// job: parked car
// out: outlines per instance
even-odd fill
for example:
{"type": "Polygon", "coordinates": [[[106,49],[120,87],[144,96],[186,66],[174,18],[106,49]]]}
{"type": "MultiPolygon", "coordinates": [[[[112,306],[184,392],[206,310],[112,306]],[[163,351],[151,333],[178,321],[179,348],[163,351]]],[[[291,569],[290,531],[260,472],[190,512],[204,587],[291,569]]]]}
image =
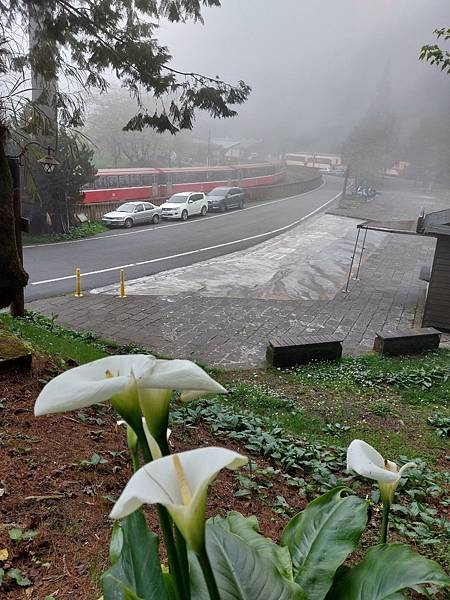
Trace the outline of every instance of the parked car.
{"type": "Polygon", "coordinates": [[[192,215],[206,215],[208,208],[208,202],[204,193],[194,192],[181,192],[175,194],[166,202],[161,205],[162,211],[161,215],[163,219],[181,219],[185,221],[192,215]]]}
{"type": "Polygon", "coordinates": [[[149,223],[157,224],[160,220],[162,211],[160,207],[155,206],[148,202],[136,201],[134,202],[128,202],[119,206],[116,210],[105,214],[102,218],[102,222],[108,227],[112,227],[116,226],[130,228],[134,225],[149,223]]]}
{"type": "Polygon", "coordinates": [[[222,213],[231,208],[238,208],[242,209],[244,207],[245,193],[241,188],[233,187],[216,187],[208,195],[208,206],[209,210],[220,210],[222,213]]]}

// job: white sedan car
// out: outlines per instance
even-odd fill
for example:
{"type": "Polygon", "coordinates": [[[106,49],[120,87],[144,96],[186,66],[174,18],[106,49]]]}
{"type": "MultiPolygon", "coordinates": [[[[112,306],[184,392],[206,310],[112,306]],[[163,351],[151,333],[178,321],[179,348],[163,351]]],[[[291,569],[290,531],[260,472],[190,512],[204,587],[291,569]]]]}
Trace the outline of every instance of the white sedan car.
{"type": "Polygon", "coordinates": [[[208,208],[208,201],[206,196],[204,193],[196,192],[182,192],[175,194],[166,202],[161,205],[162,211],[161,215],[163,219],[181,219],[185,221],[192,215],[206,215],[208,208]]]}

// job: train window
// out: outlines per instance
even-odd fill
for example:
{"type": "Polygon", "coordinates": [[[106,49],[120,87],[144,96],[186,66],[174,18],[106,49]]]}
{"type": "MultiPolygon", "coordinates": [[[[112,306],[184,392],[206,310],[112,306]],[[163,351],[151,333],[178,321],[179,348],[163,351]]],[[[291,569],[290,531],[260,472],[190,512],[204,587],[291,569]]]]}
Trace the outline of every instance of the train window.
{"type": "Polygon", "coordinates": [[[119,187],[129,187],[130,185],[130,179],[128,175],[120,175],[118,178],[118,183],[119,187]]]}
{"type": "Polygon", "coordinates": [[[135,175],[130,175],[130,186],[133,187],[137,187],[142,185],[142,175],[134,174],[135,175]]]}
{"type": "Polygon", "coordinates": [[[168,176],[167,173],[163,172],[159,172],[157,175],[157,180],[159,185],[166,185],[168,180],[168,176]]]}
{"type": "Polygon", "coordinates": [[[143,185],[147,186],[151,186],[153,183],[153,176],[149,174],[144,174],[142,177],[142,181],[143,185]]]}
{"type": "Polygon", "coordinates": [[[118,177],[116,176],[111,176],[107,177],[107,186],[104,187],[113,188],[117,188],[118,186],[118,177]]]}

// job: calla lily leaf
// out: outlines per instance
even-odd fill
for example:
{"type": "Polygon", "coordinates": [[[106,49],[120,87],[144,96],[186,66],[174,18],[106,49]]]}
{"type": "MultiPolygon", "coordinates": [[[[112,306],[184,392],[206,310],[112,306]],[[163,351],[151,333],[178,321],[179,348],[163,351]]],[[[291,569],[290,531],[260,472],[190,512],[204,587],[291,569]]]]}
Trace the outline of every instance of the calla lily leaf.
{"type": "Polygon", "coordinates": [[[102,584],[104,600],[168,600],[160,563],[158,548],[159,544],[156,536],[149,531],[142,511],[136,511],[121,522],[122,536],[120,540],[116,537],[112,554],[114,565],[102,576],[102,584]]]}
{"type": "Polygon", "coordinates": [[[247,458],[231,450],[215,447],[206,447],[163,457],[145,465],[132,476],[115,505],[110,516],[114,519],[124,518],[145,503],[152,504],[158,503],[165,506],[185,539],[195,552],[199,552],[203,549],[207,489],[222,468],[236,469],[247,463],[247,458]]]}
{"type": "MultiPolygon", "coordinates": [[[[274,563],[265,556],[260,554],[258,549],[249,544],[240,537],[209,521],[206,527],[206,550],[212,565],[221,600],[307,600],[303,590],[295,583],[281,576],[274,563]]],[[[210,600],[204,583],[196,557],[191,555],[192,591],[192,600],[210,600]]]]}
{"type": "Polygon", "coordinates": [[[290,521],[283,532],[281,544],[289,549],[294,569],[294,579],[304,590],[308,600],[322,600],[330,589],[336,571],[351,552],[355,550],[367,523],[368,503],[355,496],[348,488],[340,487],[331,490],[322,496],[309,503],[307,507],[290,521]]]}
{"type": "Polygon", "coordinates": [[[395,543],[376,546],[368,551],[365,557],[356,567],[342,571],[336,579],[334,584],[325,600],[379,600],[386,600],[399,597],[401,591],[407,589],[418,589],[424,585],[432,585],[440,587],[446,587],[450,585],[450,579],[436,562],[422,557],[406,545],[395,543]]]}
{"type": "Polygon", "coordinates": [[[239,537],[253,548],[255,549],[258,554],[273,563],[282,576],[288,580],[293,580],[292,564],[290,554],[288,548],[279,546],[272,540],[260,534],[258,521],[255,516],[245,517],[237,511],[230,511],[225,519],[220,517],[215,517],[207,521],[213,525],[219,526],[239,537]]]}

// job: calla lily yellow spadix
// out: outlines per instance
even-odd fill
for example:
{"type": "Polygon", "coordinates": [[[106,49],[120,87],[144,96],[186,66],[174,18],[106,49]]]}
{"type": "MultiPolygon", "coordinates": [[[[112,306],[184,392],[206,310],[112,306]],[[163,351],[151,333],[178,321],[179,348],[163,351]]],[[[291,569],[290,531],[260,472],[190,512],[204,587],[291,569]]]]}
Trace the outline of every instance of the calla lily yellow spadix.
{"type": "Polygon", "coordinates": [[[362,476],[378,481],[383,502],[392,503],[394,495],[400,480],[404,475],[406,470],[417,465],[411,462],[406,464],[399,469],[395,463],[384,459],[378,451],[364,441],[356,439],[352,441],[347,451],[347,470],[352,470],[362,476]]]}
{"type": "Polygon", "coordinates": [[[186,541],[196,553],[200,553],[204,546],[206,500],[208,487],[222,468],[236,469],[247,463],[246,457],[228,449],[216,447],[209,447],[188,451],[158,459],[142,467],[132,476],[115,505],[110,516],[114,519],[121,519],[132,513],[144,503],[164,505],[186,541]]]}

